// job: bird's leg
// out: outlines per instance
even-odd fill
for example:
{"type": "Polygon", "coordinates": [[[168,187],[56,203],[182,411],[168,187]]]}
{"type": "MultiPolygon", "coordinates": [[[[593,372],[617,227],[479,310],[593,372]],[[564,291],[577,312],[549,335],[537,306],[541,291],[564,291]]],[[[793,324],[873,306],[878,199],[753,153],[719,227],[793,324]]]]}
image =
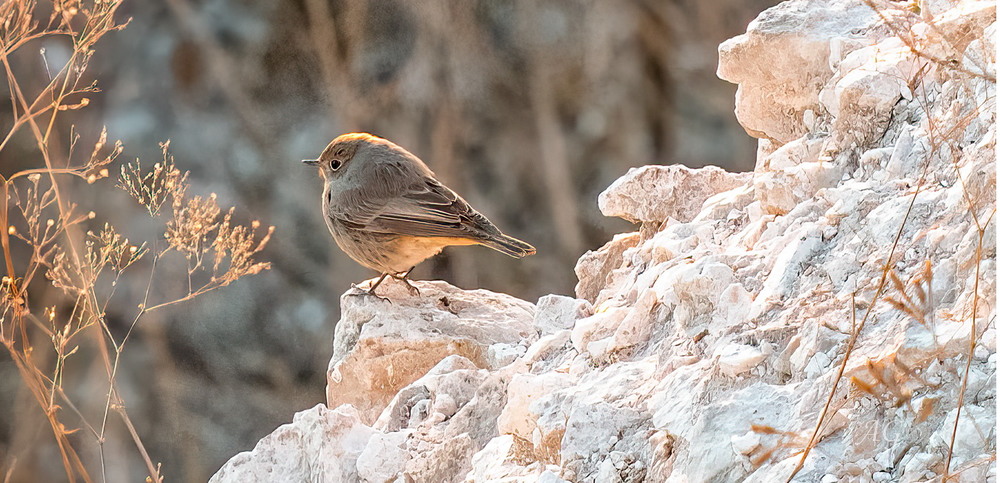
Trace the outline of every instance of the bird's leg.
{"type": "Polygon", "coordinates": [[[374,294],[374,291],[379,284],[390,274],[388,273],[383,273],[378,280],[367,289],[368,292],[374,294]]]}
{"type": "Polygon", "coordinates": [[[358,289],[358,293],[353,293],[349,295],[371,295],[382,300],[388,301],[390,300],[386,297],[379,296],[375,293],[375,289],[387,276],[391,275],[388,273],[382,273],[378,280],[374,283],[367,289],[363,289],[352,283],[352,288],[358,289]]]}
{"type": "Polygon", "coordinates": [[[419,296],[420,294],[419,289],[413,284],[409,281],[407,277],[412,271],[416,267],[412,267],[400,276],[394,274],[393,277],[401,281],[406,285],[408,290],[412,296],[419,296]]]}

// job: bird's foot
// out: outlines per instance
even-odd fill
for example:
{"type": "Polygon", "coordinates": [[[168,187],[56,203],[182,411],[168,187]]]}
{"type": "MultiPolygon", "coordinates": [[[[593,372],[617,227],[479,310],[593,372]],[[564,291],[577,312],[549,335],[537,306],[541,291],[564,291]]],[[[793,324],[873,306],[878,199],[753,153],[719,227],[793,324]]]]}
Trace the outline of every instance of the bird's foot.
{"type": "Polygon", "coordinates": [[[407,289],[411,296],[420,296],[420,292],[418,288],[412,283],[404,277],[405,278],[399,279],[406,285],[407,289]]]}
{"type": "Polygon", "coordinates": [[[352,291],[346,295],[353,296],[372,296],[382,301],[392,303],[388,297],[381,296],[375,293],[374,289],[377,284],[373,284],[373,285],[366,289],[352,283],[351,285],[352,291]]]}
{"type": "Polygon", "coordinates": [[[407,289],[411,296],[419,296],[420,292],[418,288],[408,279],[408,275],[412,272],[413,268],[405,272],[401,272],[403,275],[396,274],[391,276],[394,278],[401,281],[406,285],[407,289]]]}

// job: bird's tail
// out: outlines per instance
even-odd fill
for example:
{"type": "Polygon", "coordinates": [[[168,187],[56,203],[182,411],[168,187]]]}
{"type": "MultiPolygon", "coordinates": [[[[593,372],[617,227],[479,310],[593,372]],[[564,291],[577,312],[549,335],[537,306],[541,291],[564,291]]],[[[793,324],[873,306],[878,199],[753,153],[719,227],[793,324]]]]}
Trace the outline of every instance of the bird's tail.
{"type": "Polygon", "coordinates": [[[515,258],[522,258],[536,253],[536,249],[530,244],[509,236],[501,234],[498,234],[478,241],[480,244],[508,255],[515,258]]]}

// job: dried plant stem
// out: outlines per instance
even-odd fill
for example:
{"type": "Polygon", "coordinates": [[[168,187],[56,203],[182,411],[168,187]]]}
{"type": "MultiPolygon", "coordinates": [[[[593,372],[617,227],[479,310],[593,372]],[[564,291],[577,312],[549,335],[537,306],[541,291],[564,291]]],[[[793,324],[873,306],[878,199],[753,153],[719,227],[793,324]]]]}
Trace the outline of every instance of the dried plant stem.
{"type": "MultiPolygon", "coordinates": [[[[13,341],[4,341],[23,379],[41,407],[45,409],[45,414],[56,437],[64,467],[70,480],[74,482],[76,470],[87,483],[91,481],[82,462],[66,437],[64,430],[55,413],[55,408],[45,389],[46,383],[39,372],[34,369],[34,364],[31,360],[30,346],[18,350],[13,341]]],[[[7,270],[11,281],[9,285],[12,298],[24,299],[26,287],[17,285],[17,279],[10,252],[10,240],[8,235],[9,193],[9,180],[4,180],[3,218],[0,223],[3,234],[2,241],[7,270]]],[[[57,203],[61,212],[65,213],[69,210],[62,198],[55,175],[52,171],[53,167],[41,131],[34,117],[25,118],[32,130],[44,159],[57,203]]],[[[8,57],[5,52],[0,58],[6,72],[9,86],[16,99],[15,105],[19,102],[26,113],[30,110],[10,66],[8,57]]],[[[21,341],[30,341],[25,326],[21,324],[21,341]]],[[[72,244],[72,237],[68,237],[67,241],[72,244]]]]}
{"type": "Polygon", "coordinates": [[[879,282],[876,287],[874,296],[859,323],[854,326],[842,360],[823,408],[808,442],[804,448],[798,462],[788,477],[785,483],[790,483],[794,477],[803,467],[812,449],[818,442],[819,436],[836,393],[859,337],[877,304],[884,292],[892,266],[894,257],[908,220],[916,201],[918,195],[921,191],[924,183],[932,157],[928,156],[927,160],[924,164],[922,172],[903,218],[900,223],[885,262],[882,268],[879,282]]]}
{"type": "Polygon", "coordinates": [[[975,207],[970,201],[970,212],[977,227],[976,267],[975,278],[973,284],[973,297],[969,333],[968,351],[962,375],[957,404],[955,418],[949,442],[944,474],[942,479],[943,483],[947,482],[951,476],[950,472],[956,438],[968,384],[969,374],[977,341],[977,323],[979,299],[979,285],[981,274],[983,243],[986,228],[992,220],[995,213],[995,207],[986,222],[981,224],[975,213],[975,207]]]}
{"type": "MultiPolygon", "coordinates": [[[[123,272],[148,252],[146,243],[132,244],[107,223],[98,235],[83,229],[96,214],[79,215],[64,176],[74,176],[91,183],[109,176],[106,167],[122,152],[121,142],[115,142],[109,155],[100,155],[108,140],[103,130],[89,159],[79,164],[73,160],[79,135],[71,128],[67,156],[60,146],[56,119],[62,111],[82,108],[90,102],[85,97],[73,104],[68,98],[96,91],[95,85],[80,86],[96,40],[108,32],[122,28],[113,18],[121,0],[74,1],[71,9],[56,1],[49,21],[35,19],[36,0],[13,0],[0,4],[0,57],[10,96],[13,123],[0,143],[1,152],[21,128],[29,129],[43,166],[21,170],[0,178],[0,243],[6,275],[0,282],[0,341],[15,363],[21,380],[49,423],[68,481],[93,481],[69,436],[78,430],[64,422],[59,410],[67,406],[98,444],[102,481],[107,479],[106,445],[112,411],[119,416],[147,470],[147,481],[161,482],[163,478],[130,418],[117,384],[123,352],[133,330],[145,313],[190,299],[270,267],[255,260],[270,238],[273,227],[260,236],[257,221],[245,226],[233,221],[233,211],[223,212],[214,197],[186,197],[187,175],[174,168],[164,146],[164,167],[144,175],[138,167],[122,170],[123,188],[140,202],[151,216],[156,216],[163,201],[172,196],[173,219],[167,223],[169,247],[154,256],[143,301],[126,334],[118,341],[105,317],[123,272]],[[87,408],[80,408],[62,388],[79,341],[85,335],[106,370],[107,386],[99,429],[87,420],[87,408]],[[37,92],[33,85],[26,90],[16,75],[10,54],[29,41],[59,35],[68,36],[74,49],[55,76],[48,71],[48,60],[43,58],[48,76],[37,96],[29,99],[24,92],[37,92]],[[150,307],[149,303],[158,258],[171,249],[188,259],[190,281],[195,273],[211,275],[211,280],[150,307]],[[28,295],[40,293],[46,301],[48,284],[37,283],[42,272],[61,293],[70,314],[61,313],[57,305],[38,307],[28,295]],[[18,240],[25,245],[21,253],[11,248],[18,240]],[[110,280],[111,290],[98,290],[110,280]]],[[[5,479],[19,477],[8,469],[5,479]]]]}
{"type": "MultiPolygon", "coordinates": [[[[920,48],[913,39],[908,27],[901,27],[897,22],[892,20],[887,17],[879,6],[877,6],[873,0],[863,0],[868,7],[875,11],[885,25],[892,31],[892,35],[900,39],[914,55],[939,65],[948,69],[957,71],[970,76],[979,78],[996,83],[996,77],[985,72],[985,68],[982,73],[972,71],[961,66],[959,63],[930,54],[920,48]]],[[[933,22],[927,22],[931,29],[938,31],[933,22]]],[[[948,39],[942,35],[942,39],[947,42],[948,39]]]]}
{"type": "MultiPolygon", "coordinates": [[[[891,270],[892,262],[905,227],[918,195],[923,188],[931,161],[942,145],[942,139],[948,139],[968,124],[960,121],[942,133],[930,113],[929,103],[925,89],[922,89],[920,97],[923,101],[924,109],[927,113],[928,137],[931,148],[905,214],[897,232],[885,263],[873,298],[860,322],[853,330],[829,395],[808,443],[804,449],[798,462],[786,481],[791,482],[795,475],[802,469],[811,450],[818,442],[818,438],[840,381],[843,377],[849,359],[855,347],[858,338],[878,301],[882,298],[891,270]]],[[[979,232],[979,242],[976,253],[976,275],[973,298],[973,321],[971,326],[969,352],[961,387],[957,413],[953,429],[943,481],[947,481],[953,447],[967,383],[968,373],[976,341],[975,328],[975,320],[978,301],[978,287],[982,254],[982,240],[985,232],[976,215],[974,204],[967,190],[963,179],[956,165],[956,171],[966,199],[970,206],[970,212],[979,232]]],[[[865,0],[866,4],[871,7],[904,43],[908,46],[913,54],[919,57],[942,65],[952,70],[995,82],[994,78],[971,72],[920,51],[917,45],[893,24],[871,0],[865,0]]],[[[984,106],[976,106],[977,111],[984,106]]],[[[931,326],[932,336],[936,337],[931,326]]],[[[933,308],[930,315],[933,319],[933,308]]]]}
{"type": "Polygon", "coordinates": [[[81,477],[87,483],[92,481],[88,475],[85,467],[69,441],[62,425],[55,413],[55,408],[48,404],[47,392],[45,388],[46,384],[40,373],[36,370],[30,354],[23,351],[14,346],[12,341],[5,340],[4,343],[29,391],[44,411],[47,419],[55,436],[61,459],[69,480],[74,481],[81,477]]]}

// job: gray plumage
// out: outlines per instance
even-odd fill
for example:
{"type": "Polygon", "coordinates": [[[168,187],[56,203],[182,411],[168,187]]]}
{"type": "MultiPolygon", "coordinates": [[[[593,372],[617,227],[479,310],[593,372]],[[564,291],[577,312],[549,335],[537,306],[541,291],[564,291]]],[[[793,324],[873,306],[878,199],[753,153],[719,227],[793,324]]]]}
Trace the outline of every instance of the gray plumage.
{"type": "Polygon", "coordinates": [[[387,140],[363,133],[352,133],[340,136],[331,142],[317,160],[307,160],[303,162],[319,167],[324,183],[322,206],[328,228],[341,249],[359,263],[382,273],[394,276],[407,272],[419,262],[436,254],[445,246],[480,244],[517,258],[535,254],[535,249],[531,245],[506,235],[453,191],[439,182],[432,171],[416,156],[387,140]]]}

